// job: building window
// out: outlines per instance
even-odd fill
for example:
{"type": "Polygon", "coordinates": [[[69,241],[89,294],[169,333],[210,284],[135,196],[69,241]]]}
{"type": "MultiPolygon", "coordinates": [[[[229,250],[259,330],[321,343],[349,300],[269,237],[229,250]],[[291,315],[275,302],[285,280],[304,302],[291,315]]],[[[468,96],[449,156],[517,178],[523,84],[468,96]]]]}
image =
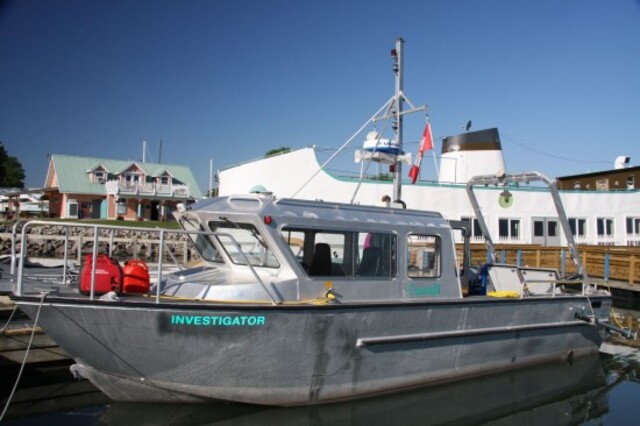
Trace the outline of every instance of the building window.
{"type": "Polygon", "coordinates": [[[103,171],[95,171],[94,174],[94,181],[97,182],[101,183],[105,183],[107,178],[107,173],[103,171]]]}
{"type": "Polygon", "coordinates": [[[125,182],[128,184],[135,184],[139,182],[141,177],[140,174],[136,173],[126,173],[124,176],[125,182]]]}
{"type": "Polygon", "coordinates": [[[627,183],[627,189],[631,190],[634,189],[635,189],[635,181],[633,176],[629,176],[626,181],[627,183]]]}
{"type": "Polygon", "coordinates": [[[608,190],[609,188],[609,182],[608,178],[604,178],[602,179],[598,179],[596,182],[596,189],[599,190],[608,190]]]}
{"type": "Polygon", "coordinates": [[[533,225],[534,225],[533,233],[534,237],[544,237],[544,222],[539,220],[535,220],[533,225]]]}
{"type": "Polygon", "coordinates": [[[168,176],[164,176],[160,177],[160,184],[165,185],[171,184],[170,183],[170,177],[168,176]]]}
{"type": "Polygon", "coordinates": [[[640,236],[640,217],[627,217],[626,220],[626,234],[629,236],[640,236]]]}
{"type": "Polygon", "coordinates": [[[116,203],[116,213],[120,215],[123,215],[127,213],[127,200],[125,199],[118,199],[116,203]]]}
{"type": "Polygon", "coordinates": [[[586,238],[586,219],[582,218],[568,218],[570,229],[574,237],[579,238],[586,238]]]}
{"type": "Polygon", "coordinates": [[[478,240],[483,239],[483,235],[482,230],[479,224],[479,221],[475,218],[465,217],[461,217],[461,221],[466,222],[466,223],[471,225],[470,227],[469,225],[470,234],[470,238],[473,239],[478,240]]]}
{"type": "Polygon", "coordinates": [[[597,233],[599,237],[614,237],[614,220],[611,218],[597,218],[597,233]]]}
{"type": "Polygon", "coordinates": [[[417,235],[413,234],[408,236],[407,244],[408,250],[408,267],[407,276],[411,278],[433,278],[440,277],[441,273],[441,250],[440,237],[431,235],[417,235]]]}
{"type": "Polygon", "coordinates": [[[499,218],[499,240],[520,240],[520,219],[499,218]]]}

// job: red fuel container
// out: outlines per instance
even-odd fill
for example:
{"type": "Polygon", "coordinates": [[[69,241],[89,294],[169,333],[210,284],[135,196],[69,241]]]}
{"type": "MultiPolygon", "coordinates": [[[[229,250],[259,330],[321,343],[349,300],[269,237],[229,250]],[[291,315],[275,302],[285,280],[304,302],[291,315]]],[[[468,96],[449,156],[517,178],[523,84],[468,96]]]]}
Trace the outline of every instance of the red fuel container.
{"type": "MultiPolygon", "coordinates": [[[[103,294],[112,291],[120,293],[122,284],[122,270],[118,262],[104,254],[99,254],[96,256],[95,279],[94,294],[103,294]]],[[[91,285],[92,263],[93,255],[89,254],[84,257],[79,288],[80,292],[86,294],[90,294],[91,285]]]]}
{"type": "Polygon", "coordinates": [[[123,281],[123,291],[126,293],[148,293],[150,288],[150,278],[147,264],[141,260],[132,260],[125,263],[123,270],[124,274],[123,281]]]}

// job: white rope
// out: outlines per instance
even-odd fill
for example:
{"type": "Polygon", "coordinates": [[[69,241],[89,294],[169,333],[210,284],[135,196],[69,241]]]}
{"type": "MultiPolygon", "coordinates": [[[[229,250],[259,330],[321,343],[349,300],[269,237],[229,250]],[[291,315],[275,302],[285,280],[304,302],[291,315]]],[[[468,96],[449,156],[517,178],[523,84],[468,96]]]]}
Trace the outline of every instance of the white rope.
{"type": "Polygon", "coordinates": [[[396,96],[393,96],[368,120],[333,154],[330,158],[326,160],[314,174],[296,191],[293,194],[290,198],[295,198],[298,193],[325,168],[325,166],[333,160],[346,146],[350,144],[365,127],[376,118],[378,114],[394,100],[396,96]]]}
{"type": "Polygon", "coordinates": [[[31,335],[25,353],[24,358],[14,385],[12,390],[7,400],[4,408],[2,414],[0,414],[0,422],[2,422],[10,404],[13,397],[16,391],[29,355],[29,351],[31,347],[33,341],[39,318],[40,313],[45,299],[49,292],[43,292],[41,296],[40,304],[38,307],[37,313],[34,322],[31,335]]]}
{"type": "Polygon", "coordinates": [[[17,311],[17,305],[14,305],[14,308],[8,319],[5,324],[0,330],[0,334],[4,334],[8,327],[13,317],[17,311]]]}

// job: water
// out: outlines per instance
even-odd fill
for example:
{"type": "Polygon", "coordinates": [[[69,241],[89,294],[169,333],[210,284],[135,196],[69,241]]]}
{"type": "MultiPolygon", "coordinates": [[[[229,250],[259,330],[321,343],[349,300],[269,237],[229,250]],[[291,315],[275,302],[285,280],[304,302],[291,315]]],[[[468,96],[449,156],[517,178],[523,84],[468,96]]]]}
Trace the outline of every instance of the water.
{"type": "Polygon", "coordinates": [[[626,355],[601,355],[548,365],[383,397],[353,402],[313,407],[281,408],[269,408],[231,404],[187,405],[112,403],[86,381],[76,382],[67,381],[40,386],[25,386],[17,393],[4,424],[11,425],[129,425],[258,425],[262,426],[277,425],[423,425],[442,424],[473,425],[478,424],[501,425],[523,424],[572,425],[637,425],[640,418],[640,354],[626,355]]]}

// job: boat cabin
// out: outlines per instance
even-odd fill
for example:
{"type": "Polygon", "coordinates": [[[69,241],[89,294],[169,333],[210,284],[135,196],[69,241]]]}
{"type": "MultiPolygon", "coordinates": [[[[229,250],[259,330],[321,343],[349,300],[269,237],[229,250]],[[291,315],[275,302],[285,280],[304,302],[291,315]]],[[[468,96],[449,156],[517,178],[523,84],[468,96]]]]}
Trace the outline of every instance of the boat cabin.
{"type": "Polygon", "coordinates": [[[196,273],[189,271],[175,274],[177,280],[169,278],[163,287],[163,294],[217,300],[263,298],[267,296],[280,302],[327,298],[338,302],[446,298],[462,298],[462,293],[451,224],[438,213],[390,208],[251,196],[214,197],[190,206],[190,210],[176,214],[185,230],[205,231],[191,236],[207,266],[196,273]],[[257,274],[261,283],[255,283],[257,274]]]}

